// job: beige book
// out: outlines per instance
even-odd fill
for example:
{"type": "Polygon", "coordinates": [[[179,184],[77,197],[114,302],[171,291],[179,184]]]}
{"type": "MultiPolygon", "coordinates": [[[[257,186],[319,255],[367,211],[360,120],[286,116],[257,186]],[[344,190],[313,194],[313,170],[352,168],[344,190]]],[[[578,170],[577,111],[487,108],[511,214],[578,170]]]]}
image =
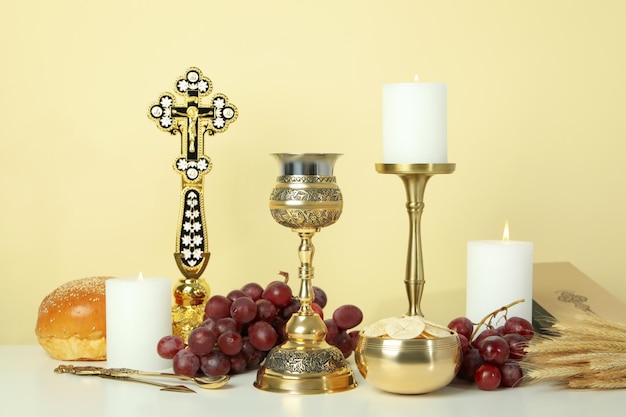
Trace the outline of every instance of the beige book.
{"type": "Polygon", "coordinates": [[[533,324],[536,329],[549,327],[556,319],[570,318],[587,314],[596,314],[605,319],[622,323],[626,323],[626,305],[571,264],[567,262],[555,262],[551,263],[535,263],[533,271],[533,324]]]}

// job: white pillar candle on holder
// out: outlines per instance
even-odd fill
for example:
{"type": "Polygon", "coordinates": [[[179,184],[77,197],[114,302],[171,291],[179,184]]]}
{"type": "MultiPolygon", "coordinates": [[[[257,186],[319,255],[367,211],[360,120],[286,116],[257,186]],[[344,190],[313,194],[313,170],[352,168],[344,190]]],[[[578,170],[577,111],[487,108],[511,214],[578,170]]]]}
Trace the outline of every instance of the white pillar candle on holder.
{"type": "Polygon", "coordinates": [[[474,322],[478,322],[491,312],[520,299],[526,300],[509,308],[508,317],[517,316],[524,318],[532,323],[532,289],[533,267],[533,246],[532,242],[514,241],[508,239],[508,224],[507,222],[502,241],[495,240],[473,241],[468,242],[467,251],[466,316],[474,322]]]}
{"type": "Polygon", "coordinates": [[[431,83],[417,82],[416,76],[416,82],[388,84],[383,86],[383,163],[447,163],[447,86],[443,83],[431,83]]]}
{"type": "Polygon", "coordinates": [[[136,278],[114,278],[106,281],[106,319],[107,341],[107,366],[114,368],[129,368],[150,371],[156,371],[171,367],[171,360],[162,359],[157,353],[156,349],[158,341],[164,336],[172,334],[172,318],[171,281],[166,278],[144,278],[141,274],[136,278]]]}

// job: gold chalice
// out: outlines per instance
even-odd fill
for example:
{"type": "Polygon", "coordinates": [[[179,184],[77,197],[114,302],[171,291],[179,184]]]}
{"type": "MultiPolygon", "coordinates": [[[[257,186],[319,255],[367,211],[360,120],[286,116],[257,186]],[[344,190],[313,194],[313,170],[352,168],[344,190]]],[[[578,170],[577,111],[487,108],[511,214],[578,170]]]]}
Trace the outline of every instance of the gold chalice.
{"type": "Polygon", "coordinates": [[[292,315],[286,325],[287,341],[271,350],[258,372],[254,386],[262,390],[300,394],[312,394],[344,391],[356,387],[354,375],[340,350],[325,341],[326,327],[323,321],[311,308],[314,296],[312,285],[314,270],[312,263],[314,252],[313,237],[315,233],[337,221],[341,214],[343,205],[342,195],[333,172],[334,163],[341,154],[323,153],[311,153],[295,154],[279,153],[272,155],[278,159],[281,171],[270,196],[270,211],[275,221],[297,233],[300,239],[298,275],[301,281],[298,296],[301,306],[298,312],[292,315]]]}

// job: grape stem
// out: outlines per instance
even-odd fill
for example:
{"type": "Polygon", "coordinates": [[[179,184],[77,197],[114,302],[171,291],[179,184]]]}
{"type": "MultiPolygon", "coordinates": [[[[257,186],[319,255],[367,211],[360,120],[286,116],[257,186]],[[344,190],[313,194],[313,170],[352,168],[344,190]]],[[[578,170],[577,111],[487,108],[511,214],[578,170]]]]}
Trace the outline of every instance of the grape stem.
{"type": "Polygon", "coordinates": [[[470,339],[470,343],[472,341],[483,324],[489,320],[487,324],[487,328],[494,328],[491,324],[491,320],[495,318],[497,314],[504,311],[505,313],[505,319],[509,308],[513,307],[513,306],[525,301],[525,299],[519,299],[496,310],[495,310],[484,317],[481,322],[476,325],[470,339]]]}
{"type": "Polygon", "coordinates": [[[278,274],[284,277],[284,282],[287,283],[288,283],[289,279],[289,273],[284,271],[279,271],[278,274]]]}

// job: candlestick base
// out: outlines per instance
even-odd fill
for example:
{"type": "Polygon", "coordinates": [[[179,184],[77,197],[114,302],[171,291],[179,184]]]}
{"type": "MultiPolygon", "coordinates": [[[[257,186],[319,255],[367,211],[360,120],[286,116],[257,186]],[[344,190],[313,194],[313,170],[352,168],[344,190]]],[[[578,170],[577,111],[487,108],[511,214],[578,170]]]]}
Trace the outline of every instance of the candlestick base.
{"type": "Polygon", "coordinates": [[[421,240],[421,217],[424,207],[424,193],[427,182],[434,174],[448,174],[454,172],[456,164],[450,163],[416,164],[399,164],[377,163],[376,168],[377,172],[385,174],[396,174],[403,180],[407,198],[406,208],[409,216],[410,224],[410,231],[407,258],[405,285],[409,302],[409,308],[406,314],[410,316],[424,316],[421,310],[421,300],[425,282],[423,264],[421,240]]]}

